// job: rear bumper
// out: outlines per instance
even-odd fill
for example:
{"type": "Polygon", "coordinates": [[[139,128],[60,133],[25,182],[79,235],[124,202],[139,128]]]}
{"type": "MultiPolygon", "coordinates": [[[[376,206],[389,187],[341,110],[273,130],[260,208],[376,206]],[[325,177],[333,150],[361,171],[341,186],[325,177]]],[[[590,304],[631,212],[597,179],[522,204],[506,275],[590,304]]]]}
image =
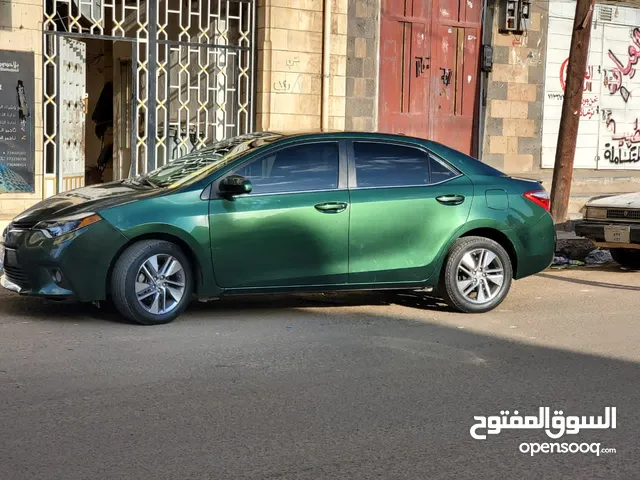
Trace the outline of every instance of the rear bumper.
{"type": "Polygon", "coordinates": [[[555,253],[556,243],[556,231],[554,222],[552,218],[549,214],[544,214],[539,220],[532,224],[524,226],[515,230],[514,235],[517,240],[516,247],[518,262],[517,269],[514,279],[520,279],[530,276],[545,270],[552,264],[555,253]]]}
{"type": "Polygon", "coordinates": [[[632,223],[616,223],[585,221],[580,221],[575,226],[576,235],[586,238],[592,241],[596,246],[606,248],[640,248],[640,224],[632,223]],[[607,242],[605,236],[605,227],[608,225],[613,225],[629,227],[630,237],[630,243],[615,243],[607,242]]]}

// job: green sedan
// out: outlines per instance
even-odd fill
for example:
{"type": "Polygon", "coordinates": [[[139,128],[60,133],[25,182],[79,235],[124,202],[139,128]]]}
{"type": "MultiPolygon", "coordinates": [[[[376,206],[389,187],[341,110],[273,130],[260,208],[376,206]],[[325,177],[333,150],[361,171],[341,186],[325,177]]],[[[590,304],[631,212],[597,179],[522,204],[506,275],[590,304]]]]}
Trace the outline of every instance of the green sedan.
{"type": "Polygon", "coordinates": [[[232,295],[357,290],[435,290],[454,310],[470,313],[488,312],[504,301],[513,281],[547,269],[554,256],[555,230],[549,210],[549,196],[537,181],[513,178],[470,157],[435,142],[398,135],[371,133],[330,133],[278,134],[261,132],[227,139],[179,158],[146,175],[62,193],[45,200],[15,217],[3,234],[2,286],[19,294],[93,302],[111,301],[122,315],[139,324],[165,324],[177,318],[194,298],[213,299],[232,295]]]}

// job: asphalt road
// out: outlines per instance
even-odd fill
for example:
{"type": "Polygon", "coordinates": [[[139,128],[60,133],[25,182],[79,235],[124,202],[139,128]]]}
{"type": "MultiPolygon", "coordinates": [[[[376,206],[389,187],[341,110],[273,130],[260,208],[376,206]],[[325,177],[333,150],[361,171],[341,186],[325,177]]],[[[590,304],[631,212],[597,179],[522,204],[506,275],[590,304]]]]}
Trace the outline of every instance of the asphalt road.
{"type": "Polygon", "coordinates": [[[613,269],[552,270],[516,283],[508,300],[493,313],[471,316],[453,314],[431,300],[410,296],[357,295],[254,299],[194,306],[175,323],[160,327],[139,327],[118,323],[112,315],[88,306],[56,304],[0,293],[0,480],[51,479],[349,479],[640,479],[640,365],[640,274],[613,269]],[[587,430],[552,441],[542,430],[509,430],[474,441],[469,432],[476,416],[498,415],[501,409],[532,416],[544,405],[569,415],[603,415],[605,407],[617,407],[617,429],[587,430]],[[600,443],[600,448],[616,448],[612,454],[542,453],[533,456],[519,452],[522,442],[600,443]]]}

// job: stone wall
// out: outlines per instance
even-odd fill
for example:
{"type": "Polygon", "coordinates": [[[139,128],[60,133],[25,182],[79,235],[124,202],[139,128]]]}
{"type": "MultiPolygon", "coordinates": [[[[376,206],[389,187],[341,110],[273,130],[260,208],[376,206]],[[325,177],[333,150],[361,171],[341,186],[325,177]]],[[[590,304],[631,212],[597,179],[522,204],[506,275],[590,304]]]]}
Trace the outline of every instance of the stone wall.
{"type": "MultiPolygon", "coordinates": [[[[260,0],[258,4],[258,21],[257,42],[258,50],[257,75],[258,81],[256,107],[256,125],[258,130],[288,131],[321,129],[323,26],[323,0],[260,0]]],[[[329,129],[340,130],[345,129],[347,45],[347,0],[332,0],[331,34],[329,129]]]]}
{"type": "Polygon", "coordinates": [[[499,14],[498,9],[499,2],[491,0],[488,7],[493,16],[491,39],[494,53],[492,71],[489,75],[486,91],[486,103],[482,160],[487,163],[508,173],[519,173],[539,171],[541,163],[542,114],[544,88],[544,56],[546,49],[546,37],[548,4],[546,0],[531,3],[532,12],[523,35],[503,34],[498,31],[499,14]]]}
{"type": "Polygon", "coordinates": [[[346,130],[371,131],[376,129],[377,121],[378,53],[380,4],[379,0],[349,0],[348,17],[347,65],[346,92],[347,96],[346,105],[346,130]]]}
{"type": "Polygon", "coordinates": [[[43,4],[41,0],[5,0],[0,2],[0,49],[4,50],[34,52],[35,92],[34,109],[33,113],[35,121],[35,193],[8,193],[0,194],[0,233],[10,220],[27,208],[40,201],[42,197],[43,176],[42,91],[42,48],[43,40],[42,36],[43,4]]]}

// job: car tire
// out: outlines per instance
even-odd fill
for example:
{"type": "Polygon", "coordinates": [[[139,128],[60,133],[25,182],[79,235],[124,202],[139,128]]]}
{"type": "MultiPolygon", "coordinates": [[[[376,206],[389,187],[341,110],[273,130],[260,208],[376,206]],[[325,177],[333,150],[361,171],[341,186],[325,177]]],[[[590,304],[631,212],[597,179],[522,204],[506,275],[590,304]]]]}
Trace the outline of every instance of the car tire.
{"type": "Polygon", "coordinates": [[[482,237],[471,236],[458,238],[449,251],[441,279],[439,290],[447,304],[456,311],[467,313],[483,313],[491,310],[498,306],[505,298],[509,292],[513,277],[513,270],[511,260],[505,249],[498,243],[493,240],[482,237]]]}
{"type": "Polygon", "coordinates": [[[113,302],[117,310],[128,319],[140,325],[160,325],[172,322],[186,309],[191,299],[193,291],[193,278],[191,266],[188,258],[178,246],[170,242],[158,240],[145,240],[134,244],[124,251],[116,263],[111,276],[111,293],[113,302]]]}
{"type": "Polygon", "coordinates": [[[634,270],[640,270],[640,250],[628,249],[611,249],[610,252],[613,259],[619,264],[624,267],[634,270]]]}

